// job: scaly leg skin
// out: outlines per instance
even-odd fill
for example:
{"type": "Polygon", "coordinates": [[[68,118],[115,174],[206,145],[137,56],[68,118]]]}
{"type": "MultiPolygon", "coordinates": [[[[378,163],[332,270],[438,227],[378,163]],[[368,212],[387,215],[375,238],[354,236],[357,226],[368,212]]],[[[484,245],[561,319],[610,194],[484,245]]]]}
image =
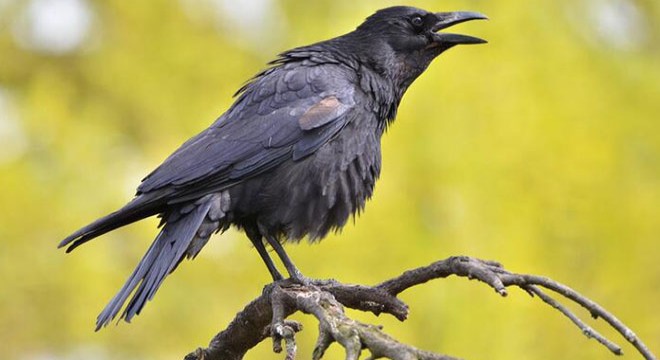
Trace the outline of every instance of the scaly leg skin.
{"type": "Polygon", "coordinates": [[[262,236],[258,232],[251,229],[246,228],[246,233],[248,237],[258,252],[268,269],[272,277],[274,282],[280,281],[284,279],[280,272],[277,269],[269,255],[266,249],[262,240],[262,236]]]}
{"type": "Polygon", "coordinates": [[[293,263],[278,240],[271,236],[266,236],[266,239],[273,248],[281,260],[285,267],[290,277],[290,279],[299,284],[306,286],[313,286],[313,281],[309,278],[305,277],[300,271],[293,263]]]}

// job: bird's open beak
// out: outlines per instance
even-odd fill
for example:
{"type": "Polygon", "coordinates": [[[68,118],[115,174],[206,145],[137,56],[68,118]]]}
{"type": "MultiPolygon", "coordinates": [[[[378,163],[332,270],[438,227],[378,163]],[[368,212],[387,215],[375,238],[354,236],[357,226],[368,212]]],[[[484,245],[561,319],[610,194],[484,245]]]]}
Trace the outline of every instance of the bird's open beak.
{"type": "Polygon", "coordinates": [[[459,11],[457,12],[441,12],[435,14],[438,19],[438,21],[433,28],[433,37],[435,42],[439,44],[443,43],[456,44],[476,44],[487,43],[487,41],[480,38],[467,35],[448,33],[443,33],[438,31],[463,22],[474,20],[479,20],[488,19],[485,15],[475,12],[459,11]]]}

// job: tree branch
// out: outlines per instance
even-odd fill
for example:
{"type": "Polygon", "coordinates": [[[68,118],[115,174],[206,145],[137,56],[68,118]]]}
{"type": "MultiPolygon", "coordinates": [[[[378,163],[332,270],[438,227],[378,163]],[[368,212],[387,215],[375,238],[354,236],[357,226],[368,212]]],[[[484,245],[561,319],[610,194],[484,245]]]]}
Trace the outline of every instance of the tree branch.
{"type": "Polygon", "coordinates": [[[589,338],[593,338],[617,355],[623,354],[621,348],[594,330],[562,304],[540,289],[544,288],[558,294],[588,310],[593,318],[602,318],[634,346],[646,360],[656,360],[656,358],[642,341],[618,319],[599,305],[568,287],[545,277],[511,273],[496,262],[458,256],[438,261],[429,265],[404,272],[399,276],[372,287],[357,285],[345,285],[333,280],[310,280],[309,284],[301,285],[285,280],[266,286],[262,295],[246,306],[227,327],[213,338],[208,348],[200,349],[186,356],[185,360],[241,360],[246,352],[269,336],[273,339],[273,350],[280,353],[283,349],[281,343],[285,342],[286,360],[294,359],[296,354],[295,333],[303,329],[299,323],[285,319],[296,311],[312,314],[319,322],[319,335],[312,359],[320,359],[328,347],[334,342],[340,343],[346,351],[346,359],[358,359],[363,347],[372,353],[371,358],[452,360],[450,356],[434,354],[400,343],[384,333],[380,327],[355,321],[345,315],[344,306],[376,314],[387,313],[402,321],[408,316],[408,306],[396,297],[402,291],[425,282],[454,275],[484,282],[502,296],[507,296],[507,287],[516,286],[537,297],[567,317],[589,338]]]}

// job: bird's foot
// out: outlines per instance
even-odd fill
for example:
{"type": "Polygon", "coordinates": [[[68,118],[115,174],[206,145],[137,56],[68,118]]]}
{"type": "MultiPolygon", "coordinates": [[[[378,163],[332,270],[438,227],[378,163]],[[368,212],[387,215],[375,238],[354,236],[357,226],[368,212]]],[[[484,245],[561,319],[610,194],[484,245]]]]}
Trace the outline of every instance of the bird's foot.
{"type": "Polygon", "coordinates": [[[323,281],[310,278],[305,276],[300,273],[298,273],[293,276],[286,278],[281,277],[279,278],[273,278],[273,282],[268,285],[264,288],[264,291],[272,291],[275,287],[279,286],[285,288],[294,287],[298,286],[301,287],[315,288],[322,285],[323,281]]]}
{"type": "Polygon", "coordinates": [[[307,287],[315,286],[315,280],[307,277],[305,276],[296,268],[294,272],[290,273],[290,277],[288,280],[292,281],[294,283],[307,287]]]}
{"type": "Polygon", "coordinates": [[[283,320],[272,323],[267,329],[273,341],[273,351],[276,353],[280,353],[284,348],[287,355],[286,359],[294,359],[297,349],[294,335],[302,330],[302,324],[293,320],[283,320]],[[284,340],[284,347],[281,345],[284,340]]]}
{"type": "Polygon", "coordinates": [[[299,322],[285,319],[290,313],[287,309],[290,307],[289,299],[286,295],[284,288],[286,288],[291,279],[286,279],[275,282],[269,286],[270,298],[272,313],[272,320],[270,325],[266,329],[266,334],[269,334],[273,341],[273,352],[280,353],[284,348],[286,351],[286,359],[294,359],[297,351],[295,339],[295,334],[302,330],[302,326],[299,322]],[[281,345],[284,341],[284,347],[281,345]]]}

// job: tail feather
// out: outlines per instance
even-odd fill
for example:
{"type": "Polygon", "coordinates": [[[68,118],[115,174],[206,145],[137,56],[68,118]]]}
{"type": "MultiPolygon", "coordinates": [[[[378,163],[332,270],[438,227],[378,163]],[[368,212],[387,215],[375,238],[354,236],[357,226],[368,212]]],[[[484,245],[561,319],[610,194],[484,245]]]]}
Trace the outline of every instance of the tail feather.
{"type": "MultiPolygon", "coordinates": [[[[141,311],[147,301],[151,300],[167,275],[172,272],[184,257],[193,255],[192,252],[198,252],[200,248],[194,245],[200,242],[199,230],[210,221],[218,226],[217,219],[212,219],[216,213],[218,208],[226,208],[222,203],[222,195],[209,195],[195,202],[194,210],[185,209],[185,211],[176,210],[174,215],[165,219],[165,225],[125,284],[104,309],[97,318],[96,331],[108,324],[119,314],[121,309],[131,294],[133,295],[119,318],[128,322],[141,311]]],[[[204,244],[210,235],[205,233],[205,238],[201,240],[204,244]]]]}
{"type": "Polygon", "coordinates": [[[161,211],[159,204],[162,200],[158,197],[146,195],[140,195],[120,209],[97,220],[75,232],[60,242],[58,249],[68,245],[66,252],[70,252],[79,246],[99,236],[118,228],[157,214],[161,211]]]}

